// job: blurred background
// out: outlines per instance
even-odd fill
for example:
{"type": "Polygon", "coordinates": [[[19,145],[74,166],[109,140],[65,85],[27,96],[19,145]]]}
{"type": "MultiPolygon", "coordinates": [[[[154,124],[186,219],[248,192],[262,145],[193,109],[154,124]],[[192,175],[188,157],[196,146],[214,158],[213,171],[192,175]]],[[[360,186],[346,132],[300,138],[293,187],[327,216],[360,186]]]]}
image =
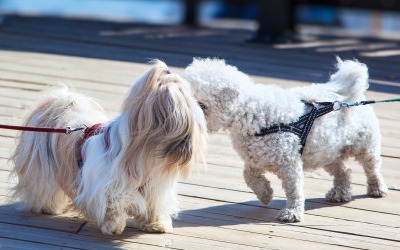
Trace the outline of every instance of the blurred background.
{"type": "MultiPolygon", "coordinates": [[[[33,0],[0,0],[0,14],[41,15],[109,20],[118,21],[127,21],[166,24],[178,24],[183,22],[185,14],[185,0],[179,0],[33,0]]],[[[295,11],[296,25],[319,25],[343,28],[352,31],[364,33],[400,34],[400,14],[397,12],[339,8],[324,6],[298,5],[295,11]]],[[[256,17],[258,12],[257,5],[248,1],[216,0],[203,0],[198,3],[198,19],[200,25],[222,25],[226,27],[253,29],[257,29],[256,17]],[[226,20],[231,20],[228,25],[226,20]]]]}

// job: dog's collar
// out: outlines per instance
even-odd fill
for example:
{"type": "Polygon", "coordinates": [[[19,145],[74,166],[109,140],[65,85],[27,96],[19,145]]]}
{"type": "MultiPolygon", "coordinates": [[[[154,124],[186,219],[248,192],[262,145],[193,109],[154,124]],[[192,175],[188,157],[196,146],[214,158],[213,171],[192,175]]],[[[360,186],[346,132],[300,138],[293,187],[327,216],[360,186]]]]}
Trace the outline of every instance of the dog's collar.
{"type": "Polygon", "coordinates": [[[312,107],[310,112],[302,116],[295,122],[288,124],[278,124],[267,127],[260,129],[260,133],[255,133],[255,136],[262,136],[273,133],[282,132],[289,132],[293,133],[298,136],[299,136],[300,140],[301,149],[300,150],[300,154],[302,154],[308,135],[312,127],[313,123],[315,119],[328,113],[335,110],[339,110],[341,107],[341,102],[310,102],[302,100],[303,103],[312,107]]]}

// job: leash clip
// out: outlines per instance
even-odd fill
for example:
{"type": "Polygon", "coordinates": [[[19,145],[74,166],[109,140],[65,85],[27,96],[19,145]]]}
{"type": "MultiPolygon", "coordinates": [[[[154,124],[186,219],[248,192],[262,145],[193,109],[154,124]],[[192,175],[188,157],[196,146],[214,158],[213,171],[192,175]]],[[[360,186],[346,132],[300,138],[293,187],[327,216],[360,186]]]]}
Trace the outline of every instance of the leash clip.
{"type": "Polygon", "coordinates": [[[334,111],[336,111],[340,110],[343,106],[347,106],[343,104],[345,103],[343,103],[339,101],[334,101],[333,103],[333,107],[332,107],[334,111]]]}
{"type": "Polygon", "coordinates": [[[70,134],[73,132],[85,129],[86,127],[87,129],[87,126],[83,124],[84,125],[82,125],[75,127],[68,126],[67,125],[65,134],[69,135],[70,134]]]}

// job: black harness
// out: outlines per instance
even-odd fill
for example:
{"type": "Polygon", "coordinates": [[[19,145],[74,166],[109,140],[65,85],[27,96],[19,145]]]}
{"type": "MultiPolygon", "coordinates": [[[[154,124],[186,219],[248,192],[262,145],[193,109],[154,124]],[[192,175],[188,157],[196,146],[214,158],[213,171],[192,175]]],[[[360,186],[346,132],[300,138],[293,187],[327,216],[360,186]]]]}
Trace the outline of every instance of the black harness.
{"type": "Polygon", "coordinates": [[[343,106],[348,108],[354,106],[364,105],[374,103],[377,101],[363,101],[350,104],[337,101],[331,102],[310,102],[302,100],[303,103],[312,107],[310,112],[302,116],[295,122],[288,124],[278,124],[267,127],[261,129],[260,132],[255,134],[255,136],[262,136],[273,133],[282,132],[291,132],[300,137],[300,143],[301,147],[300,152],[302,154],[308,135],[316,118],[320,117],[333,111],[340,110],[343,106]]]}

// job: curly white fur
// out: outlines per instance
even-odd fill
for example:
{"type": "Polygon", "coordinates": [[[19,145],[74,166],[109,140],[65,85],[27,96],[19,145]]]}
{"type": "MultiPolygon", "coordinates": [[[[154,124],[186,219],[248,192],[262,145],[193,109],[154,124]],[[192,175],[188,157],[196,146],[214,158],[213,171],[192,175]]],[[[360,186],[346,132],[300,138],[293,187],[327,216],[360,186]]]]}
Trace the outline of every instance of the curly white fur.
{"type": "Polygon", "coordinates": [[[62,127],[84,124],[90,126],[99,122],[104,123],[102,132],[89,138],[82,146],[83,165],[79,169],[78,162],[81,156],[82,132],[75,132],[69,135],[27,132],[21,134],[19,143],[12,158],[15,164],[13,173],[18,176],[19,181],[15,188],[14,198],[22,199],[25,210],[54,214],[61,213],[71,198],[76,208],[99,225],[104,234],[120,234],[124,230],[127,217],[133,217],[141,230],[152,232],[172,232],[172,223],[171,216],[178,212],[178,204],[176,194],[177,177],[187,177],[193,165],[203,158],[207,134],[206,123],[202,110],[192,96],[189,84],[176,74],[171,74],[163,62],[155,61],[151,69],[147,72],[134,84],[124,102],[121,115],[109,122],[100,105],[89,98],[74,92],[64,86],[60,86],[44,93],[44,101],[29,114],[24,125],[43,127],[62,127]]]}
{"type": "Polygon", "coordinates": [[[371,106],[354,107],[333,112],[316,119],[307,139],[302,155],[298,136],[290,132],[270,134],[259,137],[253,136],[263,128],[280,123],[287,124],[294,122],[310,110],[301,100],[312,102],[338,101],[347,102],[365,100],[364,92],[368,87],[368,70],[365,64],[350,60],[344,61],[337,59],[337,71],[326,84],[314,84],[306,87],[286,89],[273,85],[268,86],[254,83],[249,77],[232,66],[225,64],[225,60],[211,59],[196,59],[183,71],[183,77],[189,81],[199,102],[203,108],[209,132],[215,132],[221,129],[230,131],[233,146],[245,162],[244,177],[247,184],[264,204],[268,204],[273,197],[273,191],[264,175],[268,171],[276,174],[282,181],[282,185],[287,197],[286,206],[281,210],[278,220],[289,222],[296,222],[302,219],[304,211],[303,171],[322,167],[334,177],[333,187],[326,195],[327,200],[334,202],[345,202],[351,200],[350,174],[352,170],[345,168],[344,161],[352,156],[361,163],[367,176],[368,196],[383,197],[388,191],[380,171],[381,167],[380,146],[381,140],[378,120],[371,106]]]}

